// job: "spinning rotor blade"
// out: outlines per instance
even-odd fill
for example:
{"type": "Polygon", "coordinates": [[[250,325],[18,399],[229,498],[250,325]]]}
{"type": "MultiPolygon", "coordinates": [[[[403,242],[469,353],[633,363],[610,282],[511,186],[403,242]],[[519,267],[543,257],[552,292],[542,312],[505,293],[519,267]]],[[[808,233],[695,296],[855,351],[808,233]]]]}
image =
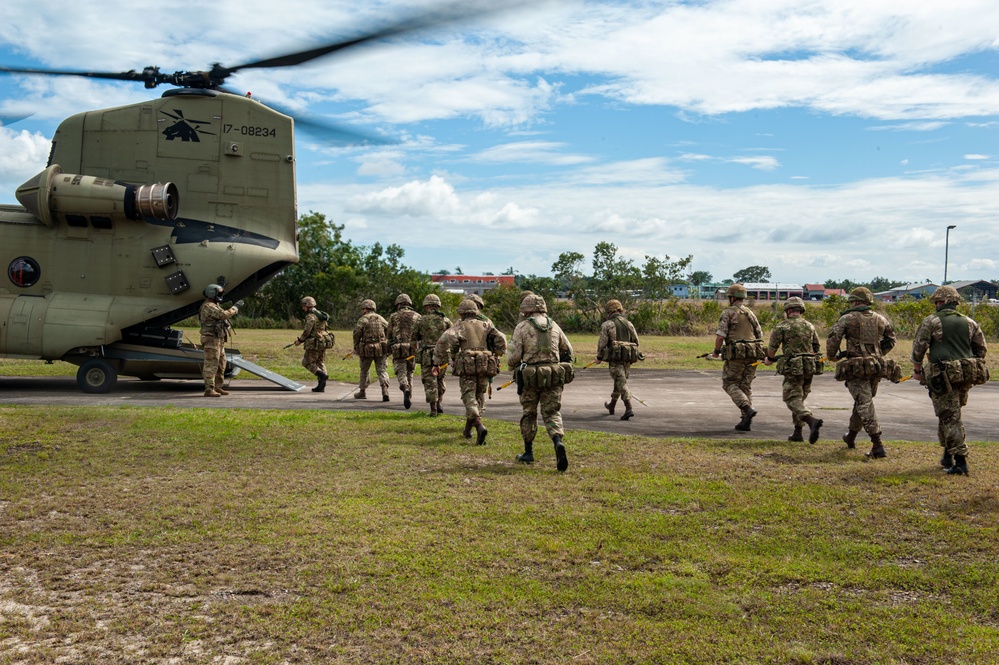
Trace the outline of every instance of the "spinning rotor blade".
{"type": "Polygon", "coordinates": [[[110,72],[85,72],[65,70],[57,70],[22,68],[6,67],[0,66],[0,72],[16,74],[51,75],[58,76],[77,76],[93,78],[119,80],[144,80],[143,74],[132,70],[125,72],[116,73],[110,72]]]}

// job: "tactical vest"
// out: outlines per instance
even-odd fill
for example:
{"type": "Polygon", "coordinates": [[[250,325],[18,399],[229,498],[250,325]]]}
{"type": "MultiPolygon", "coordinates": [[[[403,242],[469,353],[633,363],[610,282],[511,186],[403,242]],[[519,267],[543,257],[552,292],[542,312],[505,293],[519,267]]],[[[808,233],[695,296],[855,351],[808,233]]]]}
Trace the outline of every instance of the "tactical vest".
{"type": "Polygon", "coordinates": [[[414,355],[411,340],[415,321],[418,315],[414,310],[405,306],[393,315],[390,333],[392,337],[389,343],[394,360],[402,360],[414,355]]]}
{"type": "Polygon", "coordinates": [[[735,327],[729,331],[729,335],[727,339],[733,342],[740,340],[752,340],[756,339],[756,334],[752,325],[749,314],[749,310],[743,304],[738,307],[739,313],[735,327]]]}
{"type": "Polygon", "coordinates": [[[940,310],[937,314],[941,322],[943,333],[941,342],[931,341],[929,356],[930,362],[935,362],[951,360],[958,360],[962,358],[970,358],[974,356],[970,340],[968,319],[954,310],[940,310]]]}
{"type": "Polygon", "coordinates": [[[454,374],[460,376],[484,376],[489,377],[496,376],[500,369],[499,358],[487,349],[487,342],[490,326],[487,322],[477,318],[467,318],[460,321],[460,351],[455,361],[454,374]]]}
{"type": "Polygon", "coordinates": [[[434,348],[443,333],[450,327],[445,316],[438,311],[432,311],[424,314],[416,325],[416,330],[419,334],[420,346],[418,352],[417,359],[421,365],[432,365],[434,348]]]}
{"type": "Polygon", "coordinates": [[[388,354],[388,343],[385,333],[385,328],[384,321],[378,314],[372,313],[367,315],[362,331],[360,350],[359,355],[364,358],[376,358],[388,354]]]}

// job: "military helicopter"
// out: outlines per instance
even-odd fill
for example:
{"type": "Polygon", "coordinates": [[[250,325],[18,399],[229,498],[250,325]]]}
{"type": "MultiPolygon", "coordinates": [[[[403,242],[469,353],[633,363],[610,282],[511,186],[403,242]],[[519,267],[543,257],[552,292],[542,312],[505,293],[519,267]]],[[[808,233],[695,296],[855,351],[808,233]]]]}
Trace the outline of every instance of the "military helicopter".
{"type": "MultiPolygon", "coordinates": [[[[293,66],[376,40],[483,13],[481,9],[461,10],[455,5],[445,11],[403,20],[359,36],[302,51],[228,67],[216,64],[206,71],[161,72],[157,66],[117,73],[0,67],[0,74],[71,76],[140,82],[149,90],[163,84],[176,86],[150,101],[77,114],[61,122],[54,134],[47,167],[16,190],[20,206],[0,205],[0,266],[6,266],[6,279],[0,278],[0,356],[65,361],[78,365],[77,383],[85,392],[109,392],[120,374],[146,379],[199,377],[200,350],[169,326],[197,314],[206,284],[221,283],[230,301],[248,296],[298,258],[294,118],[248,96],[224,88],[225,79],[244,69],[293,66]]],[[[303,387],[250,363],[231,350],[227,374],[248,369],[295,391],[303,387]]]]}

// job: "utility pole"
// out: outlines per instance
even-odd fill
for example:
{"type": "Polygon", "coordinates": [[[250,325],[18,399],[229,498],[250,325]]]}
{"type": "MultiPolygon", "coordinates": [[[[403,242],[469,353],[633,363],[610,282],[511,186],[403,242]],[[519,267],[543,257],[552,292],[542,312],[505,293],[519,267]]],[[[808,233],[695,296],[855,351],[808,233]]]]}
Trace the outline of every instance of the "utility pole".
{"type": "Polygon", "coordinates": [[[951,229],[956,228],[956,225],[950,225],[946,227],[945,246],[945,258],[944,275],[943,284],[947,283],[948,270],[949,248],[949,236],[951,229]]]}

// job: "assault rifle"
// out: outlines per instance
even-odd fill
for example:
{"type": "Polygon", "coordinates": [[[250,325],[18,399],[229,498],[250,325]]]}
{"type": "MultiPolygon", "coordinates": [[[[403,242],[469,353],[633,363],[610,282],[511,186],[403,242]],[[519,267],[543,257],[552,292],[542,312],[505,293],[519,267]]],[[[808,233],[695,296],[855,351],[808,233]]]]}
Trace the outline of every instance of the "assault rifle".
{"type": "Polygon", "coordinates": [[[342,360],[345,360],[351,356],[354,352],[353,350],[352,350],[342,357],[342,360]]]}
{"type": "Polygon", "coordinates": [[[599,363],[600,361],[599,359],[595,359],[595,360],[585,365],[582,369],[584,369],[584,370],[589,368],[595,364],[599,363]]]}

